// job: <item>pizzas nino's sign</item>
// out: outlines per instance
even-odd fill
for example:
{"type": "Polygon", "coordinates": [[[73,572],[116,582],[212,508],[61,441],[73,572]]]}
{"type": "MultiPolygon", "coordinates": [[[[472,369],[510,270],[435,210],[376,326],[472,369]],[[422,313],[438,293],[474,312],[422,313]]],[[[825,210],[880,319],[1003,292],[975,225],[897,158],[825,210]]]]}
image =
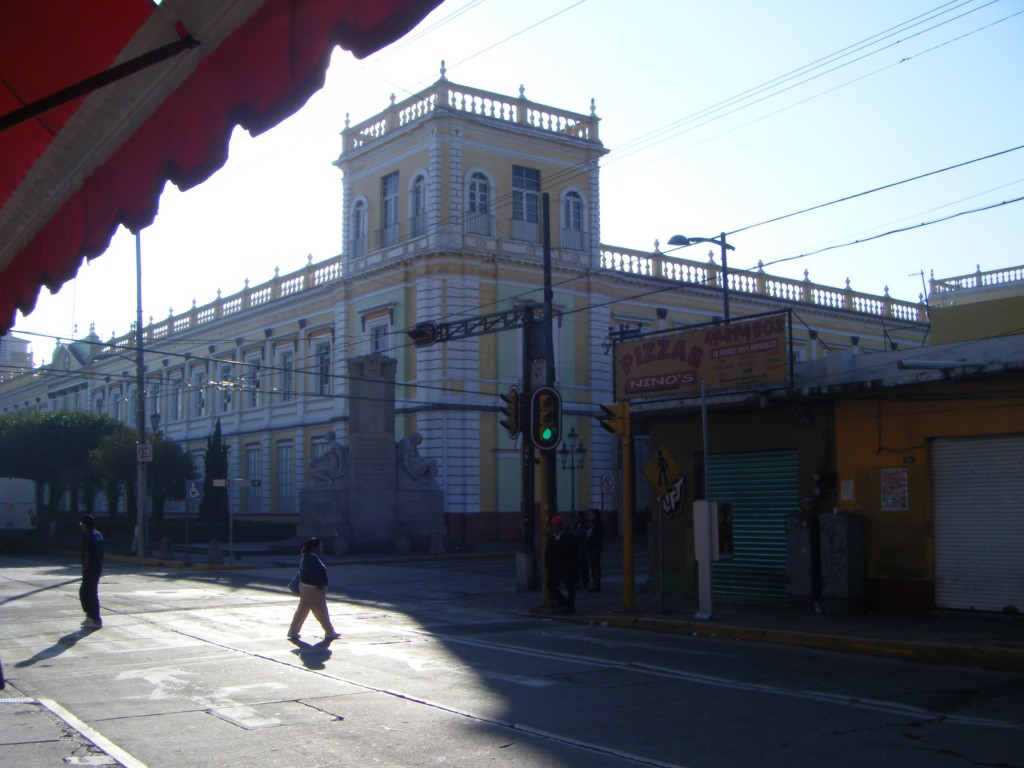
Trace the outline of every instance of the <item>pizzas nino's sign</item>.
{"type": "Polygon", "coordinates": [[[788,378],[787,355],[788,330],[788,313],[780,313],[636,339],[615,344],[616,379],[616,401],[636,398],[694,394],[699,391],[702,377],[708,392],[736,391],[765,388],[787,384],[788,378]]]}

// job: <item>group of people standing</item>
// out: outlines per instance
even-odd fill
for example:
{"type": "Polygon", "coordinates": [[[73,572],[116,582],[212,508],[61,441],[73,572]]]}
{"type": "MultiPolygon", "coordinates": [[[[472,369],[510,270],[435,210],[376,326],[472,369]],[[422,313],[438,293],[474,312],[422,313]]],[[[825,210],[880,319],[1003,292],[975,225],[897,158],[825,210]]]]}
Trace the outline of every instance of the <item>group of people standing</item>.
{"type": "Polygon", "coordinates": [[[567,526],[562,516],[556,515],[550,521],[550,531],[545,552],[545,566],[548,589],[560,613],[571,614],[575,612],[575,596],[577,589],[582,588],[592,592],[600,592],[602,573],[601,561],[604,539],[604,529],[601,511],[595,508],[588,511],[577,511],[571,525],[567,526]],[[566,593],[561,592],[564,585],[566,593]]]}

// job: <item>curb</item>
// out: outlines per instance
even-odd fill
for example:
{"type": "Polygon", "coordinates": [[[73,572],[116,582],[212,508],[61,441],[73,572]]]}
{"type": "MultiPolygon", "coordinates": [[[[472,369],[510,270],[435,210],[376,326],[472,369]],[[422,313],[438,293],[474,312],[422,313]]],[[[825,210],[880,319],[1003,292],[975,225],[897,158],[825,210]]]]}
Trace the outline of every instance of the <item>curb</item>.
{"type": "Polygon", "coordinates": [[[866,655],[932,664],[969,667],[994,671],[1024,672],[1024,649],[935,643],[856,637],[785,630],[771,630],[734,625],[687,621],[656,619],[640,616],[602,615],[581,616],[560,617],[578,623],[599,623],[604,625],[710,638],[766,643],[866,655]]]}

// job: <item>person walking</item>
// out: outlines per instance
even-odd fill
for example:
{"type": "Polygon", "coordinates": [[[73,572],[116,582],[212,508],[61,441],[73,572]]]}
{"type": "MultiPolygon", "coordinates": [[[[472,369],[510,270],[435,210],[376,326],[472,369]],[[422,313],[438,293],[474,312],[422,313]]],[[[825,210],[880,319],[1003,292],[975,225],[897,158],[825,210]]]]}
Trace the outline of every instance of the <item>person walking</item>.
{"type": "Polygon", "coordinates": [[[299,569],[299,600],[287,636],[291,640],[298,640],[303,624],[311,611],[324,630],[326,642],[341,637],[331,624],[326,598],[328,579],[326,567],[320,558],[322,551],[322,543],[318,538],[312,537],[305,542],[301,550],[301,557],[299,569]]]}
{"type": "Polygon", "coordinates": [[[585,540],[585,558],[589,567],[591,586],[587,589],[591,592],[601,592],[602,566],[601,562],[604,538],[604,528],[601,510],[593,507],[590,511],[590,517],[585,540]]]}
{"type": "Polygon", "coordinates": [[[82,623],[84,628],[97,629],[102,627],[98,586],[102,571],[104,551],[104,540],[100,532],[95,527],[95,519],[90,513],[80,517],[80,529],[82,533],[81,549],[82,577],[79,593],[80,604],[87,617],[82,623]]]}
{"type": "Polygon", "coordinates": [[[579,554],[577,540],[565,528],[563,519],[556,515],[550,519],[551,531],[548,538],[544,557],[548,590],[557,605],[559,612],[572,615],[575,610],[575,601],[576,585],[579,573],[579,554]],[[562,594],[561,587],[564,583],[567,594],[562,594]]]}

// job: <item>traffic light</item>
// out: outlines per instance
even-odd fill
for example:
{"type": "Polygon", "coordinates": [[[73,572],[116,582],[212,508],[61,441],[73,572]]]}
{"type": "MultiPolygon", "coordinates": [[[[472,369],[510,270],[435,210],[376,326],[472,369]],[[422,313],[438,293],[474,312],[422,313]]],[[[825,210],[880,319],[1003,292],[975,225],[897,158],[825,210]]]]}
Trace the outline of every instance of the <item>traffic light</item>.
{"type": "Polygon", "coordinates": [[[597,415],[597,418],[604,429],[614,435],[626,436],[629,432],[630,422],[629,403],[624,401],[610,404],[604,404],[600,405],[602,413],[597,415]]]}
{"type": "Polygon", "coordinates": [[[514,440],[522,431],[522,422],[521,393],[518,387],[514,385],[509,388],[508,393],[499,395],[506,405],[500,408],[502,414],[505,418],[500,422],[501,426],[505,428],[510,438],[514,440]]]}
{"type": "Polygon", "coordinates": [[[553,450],[559,445],[561,436],[561,399],[559,393],[551,387],[543,386],[533,391],[531,402],[531,440],[536,447],[541,450],[553,450]]]}
{"type": "Polygon", "coordinates": [[[424,347],[433,345],[437,341],[438,335],[438,328],[436,323],[429,321],[425,321],[416,324],[413,328],[405,331],[416,347],[424,347]]]}

